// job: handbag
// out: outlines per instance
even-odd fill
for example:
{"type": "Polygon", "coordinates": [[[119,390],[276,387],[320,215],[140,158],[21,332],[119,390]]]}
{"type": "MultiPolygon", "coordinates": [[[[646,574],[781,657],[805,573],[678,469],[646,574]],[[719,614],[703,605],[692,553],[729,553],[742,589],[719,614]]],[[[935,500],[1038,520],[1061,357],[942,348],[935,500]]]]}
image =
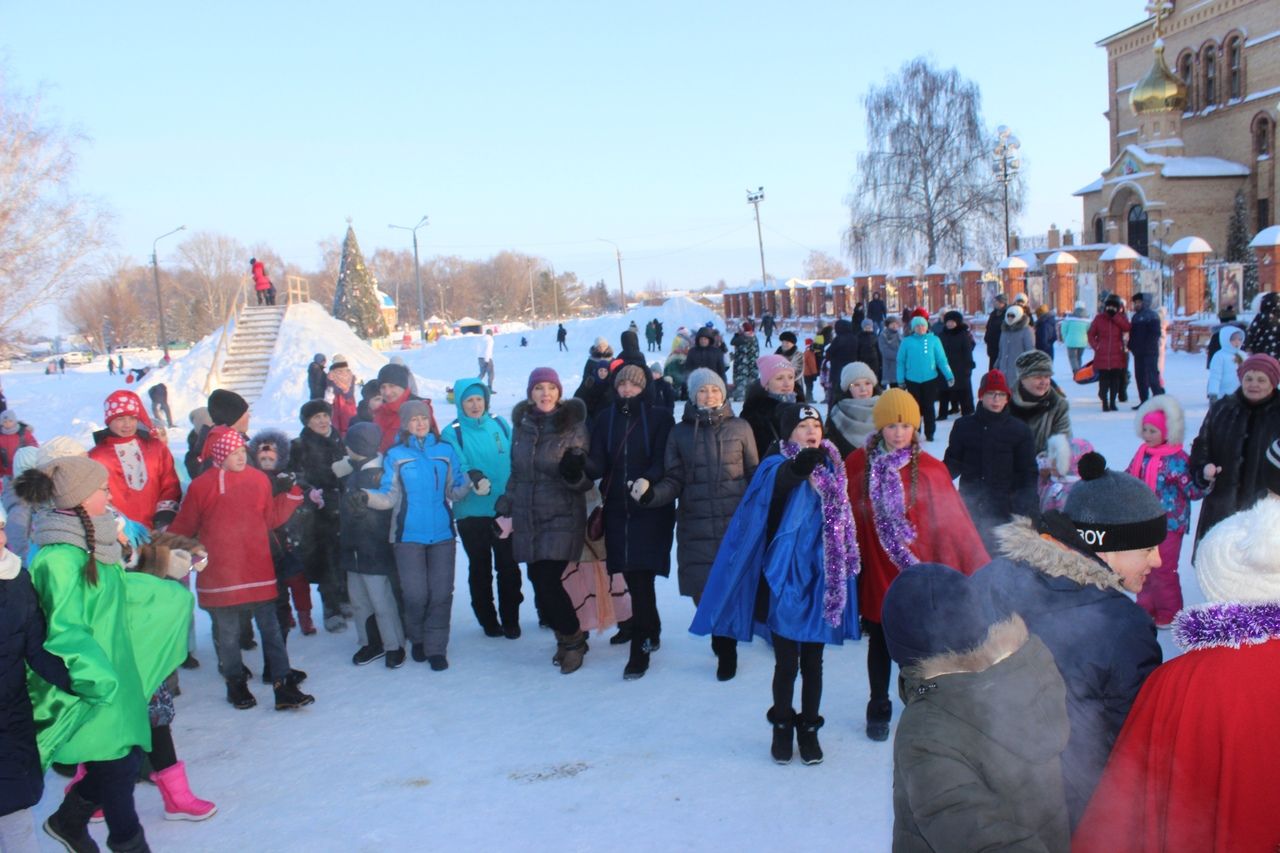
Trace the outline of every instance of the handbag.
{"type": "Polygon", "coordinates": [[[601,502],[590,514],[587,521],[587,537],[589,541],[597,541],[603,539],[605,531],[605,524],[603,512],[614,468],[618,463],[621,451],[638,421],[633,421],[624,434],[623,439],[615,453],[613,462],[609,474],[602,479],[600,488],[601,502]]]}

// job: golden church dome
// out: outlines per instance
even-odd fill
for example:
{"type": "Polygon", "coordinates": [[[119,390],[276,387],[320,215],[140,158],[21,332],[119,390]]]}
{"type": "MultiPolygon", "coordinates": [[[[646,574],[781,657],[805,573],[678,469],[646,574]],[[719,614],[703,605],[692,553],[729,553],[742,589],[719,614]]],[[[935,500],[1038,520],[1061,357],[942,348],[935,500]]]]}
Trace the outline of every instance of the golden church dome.
{"type": "Polygon", "coordinates": [[[1162,39],[1157,39],[1154,48],[1154,60],[1152,66],[1145,76],[1135,85],[1130,94],[1130,105],[1136,115],[1158,112],[1184,111],[1187,103],[1187,91],[1183,82],[1170,71],[1164,60],[1164,45],[1162,39]]]}

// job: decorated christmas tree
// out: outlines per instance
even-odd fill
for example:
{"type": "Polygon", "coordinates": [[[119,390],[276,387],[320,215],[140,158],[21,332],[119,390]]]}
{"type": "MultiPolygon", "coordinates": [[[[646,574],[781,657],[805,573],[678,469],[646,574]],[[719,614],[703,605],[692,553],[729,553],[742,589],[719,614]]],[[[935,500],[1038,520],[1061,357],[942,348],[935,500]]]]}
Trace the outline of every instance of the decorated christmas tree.
{"type": "Polygon", "coordinates": [[[367,268],[350,223],[344,239],[340,268],[334,297],[333,316],[347,323],[363,340],[387,335],[388,331],[376,291],[376,281],[367,268]]]}

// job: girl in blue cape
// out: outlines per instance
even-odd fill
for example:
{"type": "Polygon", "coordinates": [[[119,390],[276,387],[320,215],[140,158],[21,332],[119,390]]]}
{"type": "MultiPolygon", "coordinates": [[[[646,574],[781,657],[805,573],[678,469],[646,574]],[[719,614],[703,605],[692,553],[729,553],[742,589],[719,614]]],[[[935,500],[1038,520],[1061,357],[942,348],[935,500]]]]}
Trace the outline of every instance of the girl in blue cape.
{"type": "Polygon", "coordinates": [[[803,762],[812,765],[823,761],[816,731],[824,724],[820,712],[823,644],[859,638],[855,581],[860,564],[843,463],[835,446],[822,437],[822,415],[814,406],[794,404],[779,408],[779,435],[786,436],[759,465],[722,541],[690,630],[701,635],[712,634],[749,642],[758,621],[770,632],[775,655],[773,705],[766,716],[773,726],[772,758],[780,764],[791,761],[794,736],[803,762]],[[803,675],[800,714],[792,709],[796,674],[803,675]]]}

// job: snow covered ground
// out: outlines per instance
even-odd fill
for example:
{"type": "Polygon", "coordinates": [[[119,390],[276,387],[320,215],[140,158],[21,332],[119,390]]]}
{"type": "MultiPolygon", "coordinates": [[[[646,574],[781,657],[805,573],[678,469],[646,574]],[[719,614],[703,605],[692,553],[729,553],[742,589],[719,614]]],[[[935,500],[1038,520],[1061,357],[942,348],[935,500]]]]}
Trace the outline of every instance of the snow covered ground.
{"type": "MultiPolygon", "coordinates": [[[[627,651],[595,636],[583,669],[566,678],[549,664],[555,640],[536,626],[530,586],[525,582],[524,636],[516,641],[485,638],[470,611],[465,561],[460,548],[448,671],[439,674],[411,661],[398,671],[351,665],[355,632],[290,637],[291,662],[311,675],[305,685],[317,703],[297,713],[276,713],[266,684],[252,683],[261,706],[240,712],[225,703],[203,612],[198,615],[200,670],[183,672],[174,737],[196,793],[218,803],[219,813],[204,823],[165,822],[158,791],[140,784],[136,801],[152,847],[158,850],[374,851],[420,849],[482,850],[809,849],[888,850],[891,836],[892,743],[873,744],[862,734],[866,694],[865,650],[860,642],[827,649],[822,765],[777,767],[768,755],[771,653],[761,642],[741,648],[738,678],[719,684],[708,642],[685,631],[694,609],[671,580],[658,582],[658,600],[665,627],[662,646],[643,680],[622,681],[627,651]]],[[[686,299],[617,316],[567,322],[569,352],[557,352],[554,325],[496,336],[496,412],[506,415],[523,394],[527,373],[539,364],[556,367],[568,394],[576,387],[590,342],[600,334],[620,350],[619,336],[633,318],[641,329],[655,315],[664,321],[668,344],[680,324],[694,328],[715,315],[686,299]]],[[[102,419],[101,400],[124,383],[100,362],[46,377],[35,364],[0,374],[10,405],[43,439],[64,432],[85,440],[102,419]]],[[[315,335],[293,335],[281,365],[297,375],[273,377],[270,395],[254,409],[253,429],[276,425],[296,434],[305,366],[314,351],[357,356],[324,317],[306,322],[315,335]]],[[[1091,441],[1116,469],[1126,466],[1137,444],[1131,411],[1103,415],[1093,387],[1072,385],[1064,351],[1059,347],[1056,374],[1071,398],[1074,433],[1091,441]]],[[[445,422],[454,415],[441,390],[457,378],[476,375],[477,339],[457,338],[402,353],[445,422]]],[[[1188,446],[1206,412],[1204,356],[1170,352],[1166,371],[1169,390],[1187,406],[1188,446]]],[[[37,816],[42,820],[59,803],[63,780],[52,774],[37,816]]],[[[1181,566],[1187,603],[1203,600],[1189,566],[1190,537],[1181,566]]],[[[951,422],[943,422],[927,451],[942,456],[951,422]]],[[[185,452],[185,421],[169,435],[175,457],[185,452]]],[[[255,650],[245,660],[259,676],[262,656],[255,650]]],[[[1165,631],[1161,634],[1167,656],[1177,653],[1165,631]]],[[[359,364],[360,379],[372,378],[373,367],[359,364]]],[[[184,420],[187,408],[174,403],[174,414],[184,420]]],[[[92,831],[105,846],[105,828],[92,831]]]]}

